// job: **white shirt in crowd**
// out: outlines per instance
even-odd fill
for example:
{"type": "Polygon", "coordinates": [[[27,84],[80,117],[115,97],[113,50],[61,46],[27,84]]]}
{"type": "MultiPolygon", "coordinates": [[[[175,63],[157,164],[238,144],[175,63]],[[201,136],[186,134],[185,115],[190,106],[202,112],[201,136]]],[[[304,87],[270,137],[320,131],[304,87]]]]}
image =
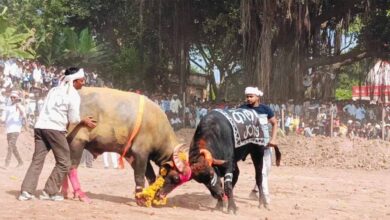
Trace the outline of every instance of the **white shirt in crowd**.
{"type": "Polygon", "coordinates": [[[4,76],[9,76],[11,71],[11,67],[13,63],[11,60],[8,60],[4,62],[4,68],[3,72],[4,76]]]}
{"type": "Polygon", "coordinates": [[[15,103],[17,104],[14,104],[6,106],[6,108],[4,112],[5,116],[6,133],[12,133],[16,132],[20,133],[23,125],[23,120],[25,117],[25,110],[23,106],[19,103],[15,103]]]}
{"type": "Polygon", "coordinates": [[[3,88],[9,89],[13,88],[13,84],[11,78],[9,76],[5,76],[3,84],[3,88]]]}
{"type": "Polygon", "coordinates": [[[182,108],[181,101],[178,99],[172,99],[170,102],[170,108],[171,112],[176,113],[178,113],[180,108],[182,108]]]}
{"type": "Polygon", "coordinates": [[[26,108],[26,111],[27,115],[31,114],[35,114],[36,106],[36,101],[34,99],[28,98],[25,100],[27,110],[26,108]]]}
{"type": "Polygon", "coordinates": [[[291,116],[287,116],[286,119],[285,123],[285,127],[289,127],[291,125],[292,121],[292,117],[291,116]]]}
{"type": "Polygon", "coordinates": [[[171,118],[171,124],[173,125],[182,123],[181,122],[181,121],[179,117],[175,117],[177,118],[171,118]]]}
{"type": "Polygon", "coordinates": [[[41,83],[43,82],[42,77],[41,69],[37,68],[36,67],[33,71],[33,78],[36,83],[41,83]]]}
{"type": "Polygon", "coordinates": [[[67,126],[68,122],[73,123],[78,123],[81,121],[80,116],[80,97],[77,91],[73,86],[69,87],[69,92],[67,92],[68,86],[59,86],[51,89],[48,94],[45,100],[34,128],[43,129],[51,129],[61,131],[66,131],[67,126]]]}

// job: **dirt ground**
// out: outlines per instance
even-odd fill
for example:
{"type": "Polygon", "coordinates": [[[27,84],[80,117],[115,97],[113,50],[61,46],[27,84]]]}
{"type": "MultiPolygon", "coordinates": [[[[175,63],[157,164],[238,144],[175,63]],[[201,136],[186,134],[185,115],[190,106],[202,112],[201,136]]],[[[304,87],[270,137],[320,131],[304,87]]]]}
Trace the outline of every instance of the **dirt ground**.
{"type": "MultiPolygon", "coordinates": [[[[132,169],[128,166],[123,170],[113,169],[104,169],[102,158],[98,157],[91,168],[79,167],[79,176],[83,188],[94,202],[90,204],[85,204],[76,200],[68,200],[61,202],[42,201],[38,200],[21,202],[16,199],[24,176],[32,156],[34,146],[31,133],[23,132],[18,141],[18,145],[25,163],[23,167],[15,168],[16,164],[14,157],[9,168],[0,167],[0,180],[1,184],[0,197],[0,219],[169,219],[173,220],[192,219],[348,219],[390,219],[390,143],[379,141],[351,140],[343,138],[334,138],[316,137],[311,139],[293,136],[280,138],[279,142],[282,153],[282,166],[272,168],[270,179],[271,203],[271,210],[259,209],[257,201],[249,199],[249,194],[254,184],[254,172],[250,159],[239,163],[241,174],[234,192],[239,210],[236,216],[212,210],[216,203],[204,186],[192,181],[176,189],[169,197],[167,206],[159,208],[138,207],[134,200],[134,185],[132,169]]],[[[54,164],[51,152],[47,158],[40,179],[36,196],[39,194],[54,164]]],[[[0,142],[3,147],[0,148],[0,165],[3,166],[7,146],[4,128],[0,127],[0,142]]],[[[185,129],[178,132],[178,136],[182,141],[189,143],[194,130],[185,129]]]]}

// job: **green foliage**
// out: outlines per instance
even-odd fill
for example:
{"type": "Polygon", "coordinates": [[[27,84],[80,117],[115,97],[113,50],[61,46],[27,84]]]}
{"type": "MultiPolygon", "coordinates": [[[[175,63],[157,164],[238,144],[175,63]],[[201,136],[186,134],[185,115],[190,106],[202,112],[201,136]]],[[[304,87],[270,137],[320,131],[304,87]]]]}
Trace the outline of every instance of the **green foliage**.
{"type": "Polygon", "coordinates": [[[351,100],[352,98],[352,89],[343,89],[337,88],[335,94],[336,100],[351,100]]]}
{"type": "Polygon", "coordinates": [[[352,97],[352,86],[355,86],[360,84],[364,84],[364,81],[366,77],[370,66],[371,66],[372,62],[370,59],[366,59],[358,62],[353,63],[350,65],[345,66],[341,68],[339,73],[337,77],[337,81],[336,90],[335,96],[337,100],[350,100],[352,97]]]}
{"type": "Polygon", "coordinates": [[[114,58],[112,65],[111,75],[112,79],[117,87],[121,88],[126,90],[130,88],[140,88],[145,76],[141,69],[143,65],[147,66],[150,65],[148,60],[143,60],[147,62],[143,64],[138,50],[132,46],[127,47],[123,47],[118,54],[114,58]]]}
{"type": "Polygon", "coordinates": [[[30,41],[34,40],[34,35],[35,33],[33,29],[28,29],[24,27],[20,32],[17,28],[10,25],[9,21],[6,16],[7,11],[7,7],[4,7],[2,12],[0,15],[0,56],[3,58],[17,58],[32,59],[34,56],[34,52],[31,47],[31,43],[30,41]]]}
{"type": "Polygon", "coordinates": [[[44,64],[48,65],[71,66],[80,66],[90,68],[96,68],[107,63],[107,58],[109,53],[105,44],[99,43],[95,40],[95,38],[90,32],[88,28],[84,28],[79,34],[72,28],[67,27],[62,30],[57,32],[50,36],[47,36],[47,40],[41,43],[39,49],[40,55],[40,59],[44,64]]]}
{"type": "Polygon", "coordinates": [[[365,46],[368,50],[376,52],[378,57],[385,59],[390,59],[390,9],[389,11],[390,5],[390,1],[384,1],[382,7],[377,10],[373,11],[371,16],[367,19],[366,23],[367,23],[364,27],[361,32],[360,39],[365,46]]]}

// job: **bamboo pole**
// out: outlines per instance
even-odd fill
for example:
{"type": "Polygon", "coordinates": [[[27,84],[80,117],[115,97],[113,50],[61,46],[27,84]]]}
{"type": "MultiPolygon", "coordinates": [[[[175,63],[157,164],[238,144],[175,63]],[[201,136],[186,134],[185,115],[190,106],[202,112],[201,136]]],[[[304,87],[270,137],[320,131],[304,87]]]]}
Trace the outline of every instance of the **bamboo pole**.
{"type": "Polygon", "coordinates": [[[284,114],[284,110],[282,107],[281,117],[282,115],[281,119],[282,117],[282,125],[281,126],[284,133],[285,133],[285,127],[284,120],[285,112],[284,114]]]}
{"type": "Polygon", "coordinates": [[[383,103],[382,104],[382,140],[386,139],[385,138],[385,116],[386,112],[385,111],[385,107],[383,103]]]}
{"type": "Polygon", "coordinates": [[[331,115],[329,116],[331,116],[330,121],[331,125],[330,123],[330,137],[333,137],[333,128],[334,130],[333,125],[333,120],[334,120],[333,116],[334,118],[333,113],[333,102],[331,105],[330,111],[331,115]]]}

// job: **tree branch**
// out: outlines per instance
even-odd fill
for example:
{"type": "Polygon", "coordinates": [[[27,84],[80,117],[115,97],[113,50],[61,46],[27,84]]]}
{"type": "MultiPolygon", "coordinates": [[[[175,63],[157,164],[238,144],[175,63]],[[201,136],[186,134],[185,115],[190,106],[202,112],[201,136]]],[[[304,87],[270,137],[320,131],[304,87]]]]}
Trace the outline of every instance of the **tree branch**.
{"type": "Polygon", "coordinates": [[[366,51],[357,50],[353,50],[353,51],[343,54],[337,56],[333,56],[316,58],[311,60],[307,60],[303,65],[304,69],[321,66],[327,65],[331,65],[335,68],[338,68],[344,65],[346,65],[359,60],[375,55],[373,53],[366,51]]]}
{"type": "Polygon", "coordinates": [[[191,58],[190,57],[190,61],[200,68],[206,73],[207,73],[207,70],[202,66],[195,60],[191,58]]]}

